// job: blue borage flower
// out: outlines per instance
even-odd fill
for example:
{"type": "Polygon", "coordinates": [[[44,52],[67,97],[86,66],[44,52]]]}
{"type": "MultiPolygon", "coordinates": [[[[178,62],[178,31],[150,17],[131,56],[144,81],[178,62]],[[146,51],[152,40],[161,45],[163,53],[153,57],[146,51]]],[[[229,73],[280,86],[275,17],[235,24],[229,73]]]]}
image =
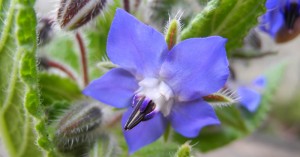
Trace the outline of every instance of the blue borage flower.
{"type": "Polygon", "coordinates": [[[300,13],[300,0],[267,0],[266,5],[267,11],[263,16],[262,15],[260,28],[267,33],[278,42],[284,42],[290,40],[295,37],[299,34],[300,28],[298,28],[300,25],[299,17],[300,13]]]}
{"type": "Polygon", "coordinates": [[[254,80],[251,86],[243,86],[239,87],[237,91],[240,98],[239,103],[240,101],[240,105],[247,109],[248,111],[253,113],[254,112],[257,110],[261,101],[261,97],[262,91],[266,86],[266,79],[264,76],[260,76],[254,80]]]}
{"type": "Polygon", "coordinates": [[[111,70],[100,78],[95,80],[89,84],[83,92],[86,95],[112,106],[119,108],[123,108],[128,107],[128,111],[124,113],[122,120],[123,131],[127,143],[129,147],[129,152],[132,153],[144,146],[151,143],[156,140],[163,134],[168,123],[170,122],[175,131],[187,137],[196,137],[202,128],[208,125],[216,125],[220,123],[212,107],[202,99],[202,97],[216,92],[223,87],[229,75],[228,62],[225,47],[226,39],[216,36],[204,38],[194,38],[183,41],[169,50],[163,35],[152,28],[140,22],[132,16],[121,9],[117,9],[108,37],[107,46],[107,54],[110,60],[119,67],[111,70]]]}

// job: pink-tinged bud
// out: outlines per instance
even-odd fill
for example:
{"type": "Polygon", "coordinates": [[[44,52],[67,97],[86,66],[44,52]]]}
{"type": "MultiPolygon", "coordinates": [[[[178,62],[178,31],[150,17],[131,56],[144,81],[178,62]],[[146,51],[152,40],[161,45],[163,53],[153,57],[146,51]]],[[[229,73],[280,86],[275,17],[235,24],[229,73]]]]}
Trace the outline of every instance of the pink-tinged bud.
{"type": "Polygon", "coordinates": [[[100,14],[100,13],[104,8],[107,2],[107,0],[61,0],[61,2],[58,11],[57,17],[57,21],[62,29],[67,30],[73,30],[78,28],[82,26],[87,23],[98,15],[100,14]]]}

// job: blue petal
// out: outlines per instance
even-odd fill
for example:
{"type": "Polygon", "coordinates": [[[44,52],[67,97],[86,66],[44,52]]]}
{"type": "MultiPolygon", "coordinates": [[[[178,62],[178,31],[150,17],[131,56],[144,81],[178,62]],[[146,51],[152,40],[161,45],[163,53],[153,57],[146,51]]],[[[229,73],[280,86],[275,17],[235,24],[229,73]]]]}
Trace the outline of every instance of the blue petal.
{"type": "Polygon", "coordinates": [[[278,8],[280,3],[280,0],[267,0],[266,3],[266,7],[268,10],[278,8]]]}
{"type": "MultiPolygon", "coordinates": [[[[157,113],[152,119],[145,121],[144,121],[140,123],[132,129],[127,131],[123,129],[123,134],[124,132],[125,139],[129,148],[129,153],[131,154],[143,147],[157,140],[164,132],[167,125],[167,121],[166,120],[162,115],[161,113],[157,113]]],[[[126,122],[128,119],[132,111],[132,107],[126,112],[124,114],[122,120],[122,126],[124,127],[126,122]]]]}
{"type": "Polygon", "coordinates": [[[112,62],[118,65],[134,74],[139,80],[146,76],[150,77],[153,76],[157,76],[161,63],[167,53],[167,45],[163,35],[152,28],[144,24],[139,21],[134,17],[121,9],[117,9],[115,17],[112,23],[108,37],[107,48],[107,52],[108,56],[112,62]]]}
{"type": "Polygon", "coordinates": [[[128,72],[123,69],[119,68],[115,68],[106,73],[105,75],[93,81],[83,90],[83,94],[84,94],[100,101],[108,105],[110,105],[118,108],[122,108],[130,105],[131,104],[131,100],[134,94],[135,90],[137,90],[138,86],[136,81],[134,77],[128,72]]]}
{"type": "Polygon", "coordinates": [[[258,77],[254,80],[252,84],[256,87],[260,88],[261,89],[265,88],[267,84],[267,80],[265,76],[260,76],[258,77]]]}
{"type": "Polygon", "coordinates": [[[241,106],[245,107],[248,111],[253,112],[255,112],[257,109],[260,103],[261,99],[261,94],[258,92],[252,89],[245,87],[241,87],[239,88],[238,89],[238,93],[240,97],[240,102],[241,106]]]}
{"type": "Polygon", "coordinates": [[[170,52],[162,66],[160,74],[164,81],[171,86],[174,92],[178,97],[180,101],[186,101],[196,99],[202,96],[205,96],[218,91],[219,89],[223,87],[229,75],[228,62],[226,55],[225,45],[226,39],[216,36],[205,38],[196,38],[188,39],[180,43],[173,48],[170,52]]]}
{"type": "Polygon", "coordinates": [[[177,132],[188,138],[192,138],[197,136],[202,128],[206,126],[213,125],[219,125],[220,123],[212,107],[204,101],[200,99],[189,102],[187,102],[175,103],[169,116],[172,126],[175,130],[177,132]]]}
{"type": "Polygon", "coordinates": [[[284,25],[284,18],[282,12],[280,11],[281,5],[280,7],[281,3],[278,1],[269,1],[271,0],[267,1],[266,6],[268,10],[267,11],[262,17],[260,26],[261,30],[266,32],[267,33],[272,37],[275,38],[277,33],[284,25]]]}

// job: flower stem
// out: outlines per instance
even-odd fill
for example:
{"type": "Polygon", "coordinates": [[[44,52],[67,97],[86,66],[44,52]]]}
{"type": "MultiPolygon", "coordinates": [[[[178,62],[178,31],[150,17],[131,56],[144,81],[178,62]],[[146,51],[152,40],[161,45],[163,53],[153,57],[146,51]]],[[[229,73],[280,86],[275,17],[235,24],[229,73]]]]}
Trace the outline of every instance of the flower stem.
{"type": "Polygon", "coordinates": [[[163,136],[164,137],[164,141],[167,142],[168,142],[170,136],[171,128],[170,124],[168,124],[166,128],[166,130],[163,136]]]}
{"type": "Polygon", "coordinates": [[[89,82],[88,75],[88,70],[86,56],[86,52],[82,37],[81,36],[79,32],[76,33],[76,38],[80,48],[80,52],[81,62],[83,74],[83,80],[84,86],[87,86],[89,82]]]}
{"type": "Polygon", "coordinates": [[[130,12],[130,4],[129,0],[123,0],[124,8],[129,14],[130,12]]]}
{"type": "Polygon", "coordinates": [[[57,62],[53,61],[47,60],[47,63],[46,63],[49,67],[58,69],[65,73],[65,74],[73,80],[76,81],[76,78],[75,77],[70,70],[65,67],[61,64],[57,62]]]}

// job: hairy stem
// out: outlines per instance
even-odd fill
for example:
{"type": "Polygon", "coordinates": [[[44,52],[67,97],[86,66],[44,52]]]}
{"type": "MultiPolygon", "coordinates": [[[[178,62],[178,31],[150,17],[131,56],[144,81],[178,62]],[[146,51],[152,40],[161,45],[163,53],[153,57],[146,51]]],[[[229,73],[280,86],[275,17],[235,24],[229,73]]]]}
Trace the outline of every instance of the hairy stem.
{"type": "Polygon", "coordinates": [[[89,82],[88,74],[88,70],[86,56],[86,52],[83,40],[79,32],[76,33],[76,38],[80,48],[80,55],[82,68],[83,74],[83,78],[84,86],[87,86],[89,82]]]}
{"type": "Polygon", "coordinates": [[[49,67],[58,69],[65,73],[65,74],[73,80],[76,81],[76,78],[75,77],[70,70],[65,67],[61,64],[53,61],[47,60],[47,64],[49,67]]]}

